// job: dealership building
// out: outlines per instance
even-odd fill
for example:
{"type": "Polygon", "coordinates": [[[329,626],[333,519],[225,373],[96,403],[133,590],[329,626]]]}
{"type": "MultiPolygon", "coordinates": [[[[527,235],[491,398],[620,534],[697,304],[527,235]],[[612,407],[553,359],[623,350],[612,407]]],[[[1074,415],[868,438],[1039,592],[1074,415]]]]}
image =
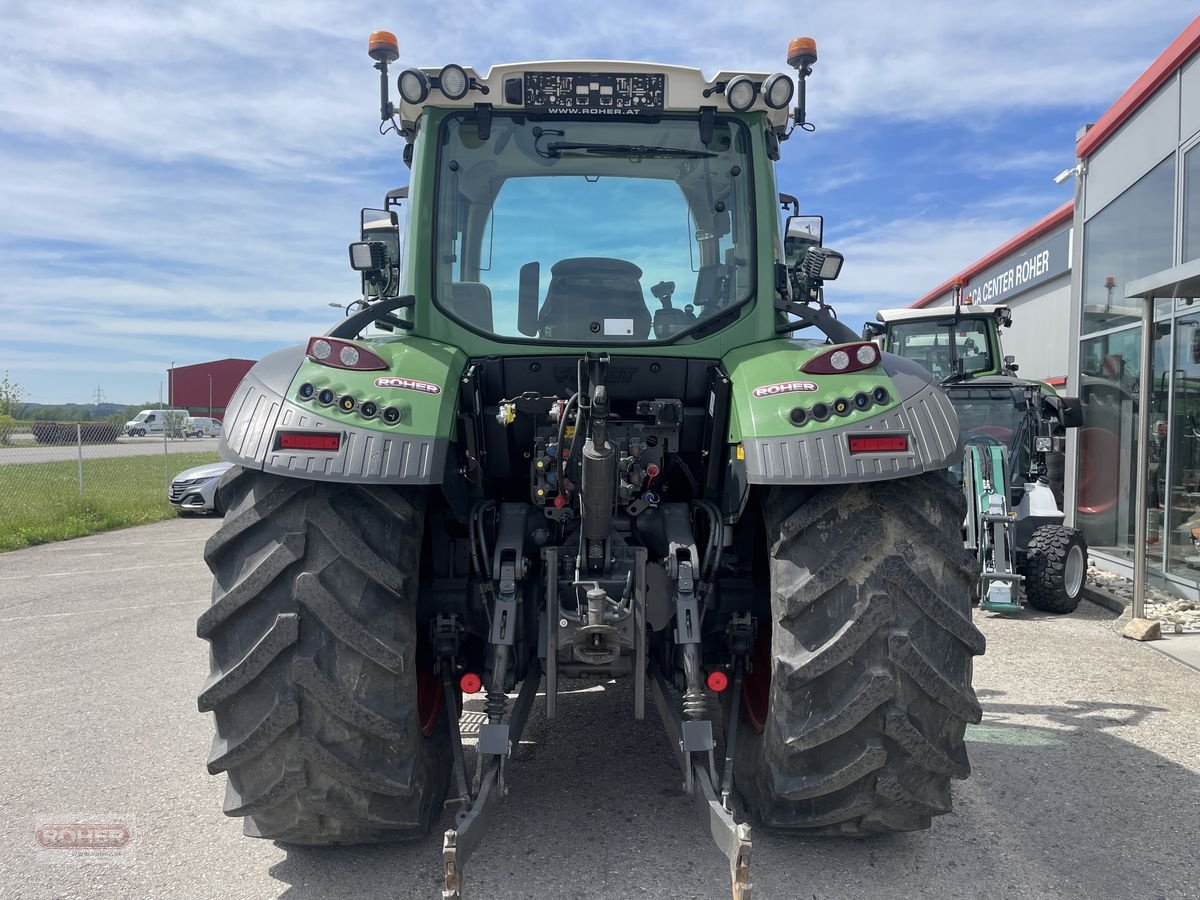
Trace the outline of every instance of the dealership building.
{"type": "Polygon", "coordinates": [[[1016,357],[1022,376],[1051,380],[1063,393],[1082,399],[1085,427],[1071,432],[1067,440],[1066,516],[1085,535],[1095,561],[1113,571],[1131,575],[1135,543],[1136,477],[1139,443],[1145,437],[1147,571],[1152,581],[1192,600],[1200,596],[1200,301],[1200,182],[1200,17],[1187,28],[1095,124],[1081,130],[1076,145],[1075,198],[917,300],[913,306],[951,305],[957,283],[972,302],[1005,304],[1012,309],[1013,324],[1004,334],[1005,352],[1016,357]],[[1149,334],[1149,399],[1141,404],[1140,379],[1144,331],[1149,334]],[[1152,327],[1142,328],[1150,313],[1141,297],[1150,295],[1153,306],[1152,327]]]}
{"type": "Polygon", "coordinates": [[[168,405],[173,409],[188,409],[191,414],[197,416],[211,416],[222,420],[226,407],[240,381],[254,364],[254,360],[228,358],[172,368],[168,372],[168,405]]]}

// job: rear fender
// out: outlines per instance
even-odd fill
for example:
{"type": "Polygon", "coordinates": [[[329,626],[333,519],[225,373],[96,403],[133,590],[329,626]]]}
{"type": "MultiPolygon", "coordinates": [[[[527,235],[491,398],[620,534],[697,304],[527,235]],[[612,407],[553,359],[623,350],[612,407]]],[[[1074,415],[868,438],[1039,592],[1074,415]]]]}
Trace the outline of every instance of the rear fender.
{"type": "Polygon", "coordinates": [[[879,365],[852,374],[810,375],[800,370],[806,361],[831,347],[791,341],[778,341],[741,348],[729,354],[723,361],[733,383],[729,441],[736,446],[733,456],[744,464],[746,480],[751,484],[813,485],[864,482],[899,478],[947,468],[961,460],[958,418],[947,396],[933,376],[917,363],[884,352],[879,365]],[[850,452],[851,436],[905,437],[907,451],[850,452]],[[854,400],[865,392],[871,399],[866,409],[859,409],[854,400]],[[822,422],[812,414],[823,406],[830,413],[822,422]],[[833,411],[840,400],[851,404],[841,415],[833,411]],[[805,414],[800,425],[793,419],[796,408],[805,414]],[[881,389],[887,400],[876,400],[876,389],[881,389]]]}
{"type": "Polygon", "coordinates": [[[441,484],[454,427],[459,383],[467,359],[457,348],[420,338],[406,337],[396,339],[354,342],[386,360],[387,371],[349,371],[320,364],[306,358],[304,347],[287,348],[264,357],[243,379],[229,403],[219,447],[223,459],[247,467],[299,478],[360,483],[441,484]],[[337,451],[283,449],[279,433],[292,431],[339,434],[337,451]],[[361,407],[369,400],[381,411],[390,406],[400,412],[399,422],[387,424],[380,414],[366,418],[361,407]],[[334,392],[334,403],[325,406],[317,400],[324,388],[334,392]],[[356,401],[352,410],[342,410],[340,400],[346,396],[356,401]],[[307,383],[313,386],[312,396],[305,400],[299,388],[307,383]]]}

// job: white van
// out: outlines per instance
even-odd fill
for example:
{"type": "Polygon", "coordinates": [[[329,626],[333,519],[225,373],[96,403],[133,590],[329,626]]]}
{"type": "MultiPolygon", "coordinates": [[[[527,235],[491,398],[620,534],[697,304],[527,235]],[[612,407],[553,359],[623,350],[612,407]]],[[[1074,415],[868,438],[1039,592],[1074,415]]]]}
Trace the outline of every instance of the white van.
{"type": "Polygon", "coordinates": [[[168,436],[183,433],[183,424],[190,414],[187,409],[170,409],[166,410],[152,409],[141,410],[133,419],[125,423],[124,428],[126,434],[132,436],[161,435],[164,431],[164,426],[168,426],[168,436]]]}
{"type": "Polygon", "coordinates": [[[185,419],[183,425],[183,434],[187,437],[219,437],[222,430],[222,421],[216,418],[197,416],[192,416],[185,419]]]}

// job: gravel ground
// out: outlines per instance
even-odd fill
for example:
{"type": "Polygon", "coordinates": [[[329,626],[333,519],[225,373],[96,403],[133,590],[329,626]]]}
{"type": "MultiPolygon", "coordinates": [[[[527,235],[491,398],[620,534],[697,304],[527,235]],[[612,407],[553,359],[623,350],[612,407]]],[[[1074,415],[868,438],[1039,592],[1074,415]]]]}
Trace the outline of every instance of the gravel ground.
{"type": "MultiPolygon", "coordinates": [[[[194,619],[206,606],[210,581],[199,554],[214,520],[180,520],[0,555],[0,879],[0,895],[27,898],[357,897],[436,898],[438,894],[440,836],[401,847],[293,850],[242,837],[239,823],[220,814],[225,779],[206,775],[211,722],[196,712],[195,696],[207,673],[206,646],[194,636],[194,619]],[[134,838],[126,855],[110,861],[79,860],[34,848],[36,824],[99,818],[133,825],[134,838]]],[[[1087,603],[1065,619],[1029,613],[1012,618],[977,617],[990,642],[975,675],[986,718],[969,732],[974,775],[955,787],[956,809],[927,832],[866,841],[804,841],[756,828],[752,871],[756,898],[1180,898],[1200,896],[1193,860],[1200,842],[1200,674],[1115,634],[1113,614],[1087,603]]],[[[727,898],[728,869],[677,786],[678,777],[657,720],[631,722],[631,696],[624,685],[604,685],[562,695],[559,718],[548,724],[538,703],[510,771],[511,793],[467,871],[472,898],[727,898]]]]}

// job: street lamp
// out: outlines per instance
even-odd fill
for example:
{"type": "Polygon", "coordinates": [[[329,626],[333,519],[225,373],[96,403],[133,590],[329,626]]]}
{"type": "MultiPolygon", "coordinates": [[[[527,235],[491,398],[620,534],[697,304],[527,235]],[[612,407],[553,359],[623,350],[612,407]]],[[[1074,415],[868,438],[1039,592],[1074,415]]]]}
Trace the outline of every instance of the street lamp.
{"type": "Polygon", "coordinates": [[[210,372],[208,375],[208,384],[209,402],[208,404],[209,418],[211,421],[212,415],[212,376],[210,372]]]}

